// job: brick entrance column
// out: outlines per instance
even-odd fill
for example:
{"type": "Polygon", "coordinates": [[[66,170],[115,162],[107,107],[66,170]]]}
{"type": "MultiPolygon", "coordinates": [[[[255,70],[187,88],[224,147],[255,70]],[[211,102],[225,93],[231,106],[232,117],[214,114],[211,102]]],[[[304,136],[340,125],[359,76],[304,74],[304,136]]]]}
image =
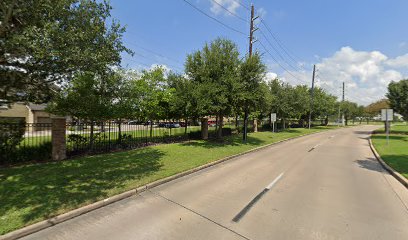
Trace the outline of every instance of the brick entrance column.
{"type": "Polygon", "coordinates": [[[52,159],[55,161],[66,159],[66,121],[65,117],[53,117],[52,120],[52,131],[51,135],[52,143],[52,159]]]}

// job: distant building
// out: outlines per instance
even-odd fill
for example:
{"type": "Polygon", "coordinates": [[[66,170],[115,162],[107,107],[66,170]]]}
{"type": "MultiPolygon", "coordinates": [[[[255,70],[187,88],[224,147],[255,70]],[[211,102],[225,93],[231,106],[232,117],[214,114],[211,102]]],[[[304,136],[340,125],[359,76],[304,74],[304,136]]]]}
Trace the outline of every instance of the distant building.
{"type": "Polygon", "coordinates": [[[29,103],[27,104],[19,102],[18,103],[14,103],[9,106],[3,105],[0,108],[0,120],[5,120],[18,121],[23,120],[27,123],[51,123],[51,114],[45,111],[46,104],[37,104],[29,103]]]}

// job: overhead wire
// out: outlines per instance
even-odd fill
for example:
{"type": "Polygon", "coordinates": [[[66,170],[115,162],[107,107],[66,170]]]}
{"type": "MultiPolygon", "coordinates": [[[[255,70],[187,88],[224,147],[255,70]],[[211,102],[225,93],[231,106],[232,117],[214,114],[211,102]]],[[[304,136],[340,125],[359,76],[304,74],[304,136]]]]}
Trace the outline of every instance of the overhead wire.
{"type": "Polygon", "coordinates": [[[193,8],[202,14],[213,20],[227,28],[230,29],[230,30],[245,36],[247,36],[248,35],[243,32],[226,24],[214,17],[208,14],[190,2],[186,0],[182,0],[185,2],[193,8]]]}
{"type": "Polygon", "coordinates": [[[223,9],[230,14],[235,17],[247,23],[249,22],[248,20],[231,11],[223,5],[216,0],[210,0],[213,2],[223,9]]]}
{"type": "Polygon", "coordinates": [[[280,63],[271,53],[265,46],[262,42],[258,40],[257,43],[259,43],[263,48],[270,56],[275,62],[277,64],[285,71],[296,80],[299,82],[301,82],[303,84],[308,84],[308,83],[297,77],[290,71],[285,67],[281,64],[280,63]]]}

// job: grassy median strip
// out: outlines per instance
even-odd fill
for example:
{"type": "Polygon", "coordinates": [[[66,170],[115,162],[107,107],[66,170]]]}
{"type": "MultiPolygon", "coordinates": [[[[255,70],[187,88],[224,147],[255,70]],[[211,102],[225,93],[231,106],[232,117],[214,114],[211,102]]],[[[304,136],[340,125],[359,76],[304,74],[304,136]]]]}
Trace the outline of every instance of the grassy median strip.
{"type": "Polygon", "coordinates": [[[86,157],[60,162],[30,165],[17,167],[0,169],[0,235],[25,226],[114,195],[193,168],[231,155],[240,153],[257,147],[304,134],[330,129],[330,126],[311,129],[293,129],[278,133],[265,132],[249,133],[248,144],[243,144],[240,136],[229,137],[222,143],[207,141],[193,141],[181,143],[158,145],[130,151],[113,153],[86,157]]]}
{"type": "Polygon", "coordinates": [[[381,133],[382,134],[373,134],[372,139],[373,143],[377,151],[381,156],[384,161],[395,170],[402,174],[406,178],[408,179],[408,125],[400,125],[391,127],[391,132],[389,140],[389,144],[387,145],[386,135],[381,133]]]}

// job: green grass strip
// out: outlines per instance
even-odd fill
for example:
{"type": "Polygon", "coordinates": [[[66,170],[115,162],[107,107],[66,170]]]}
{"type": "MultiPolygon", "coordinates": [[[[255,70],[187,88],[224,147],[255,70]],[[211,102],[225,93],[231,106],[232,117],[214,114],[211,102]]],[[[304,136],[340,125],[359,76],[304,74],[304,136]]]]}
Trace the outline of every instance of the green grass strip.
{"type": "Polygon", "coordinates": [[[408,179],[408,126],[395,126],[396,130],[395,129],[396,134],[391,134],[389,140],[389,144],[387,145],[386,134],[376,134],[372,136],[372,141],[377,151],[385,162],[395,170],[402,174],[406,178],[408,179]]]}

